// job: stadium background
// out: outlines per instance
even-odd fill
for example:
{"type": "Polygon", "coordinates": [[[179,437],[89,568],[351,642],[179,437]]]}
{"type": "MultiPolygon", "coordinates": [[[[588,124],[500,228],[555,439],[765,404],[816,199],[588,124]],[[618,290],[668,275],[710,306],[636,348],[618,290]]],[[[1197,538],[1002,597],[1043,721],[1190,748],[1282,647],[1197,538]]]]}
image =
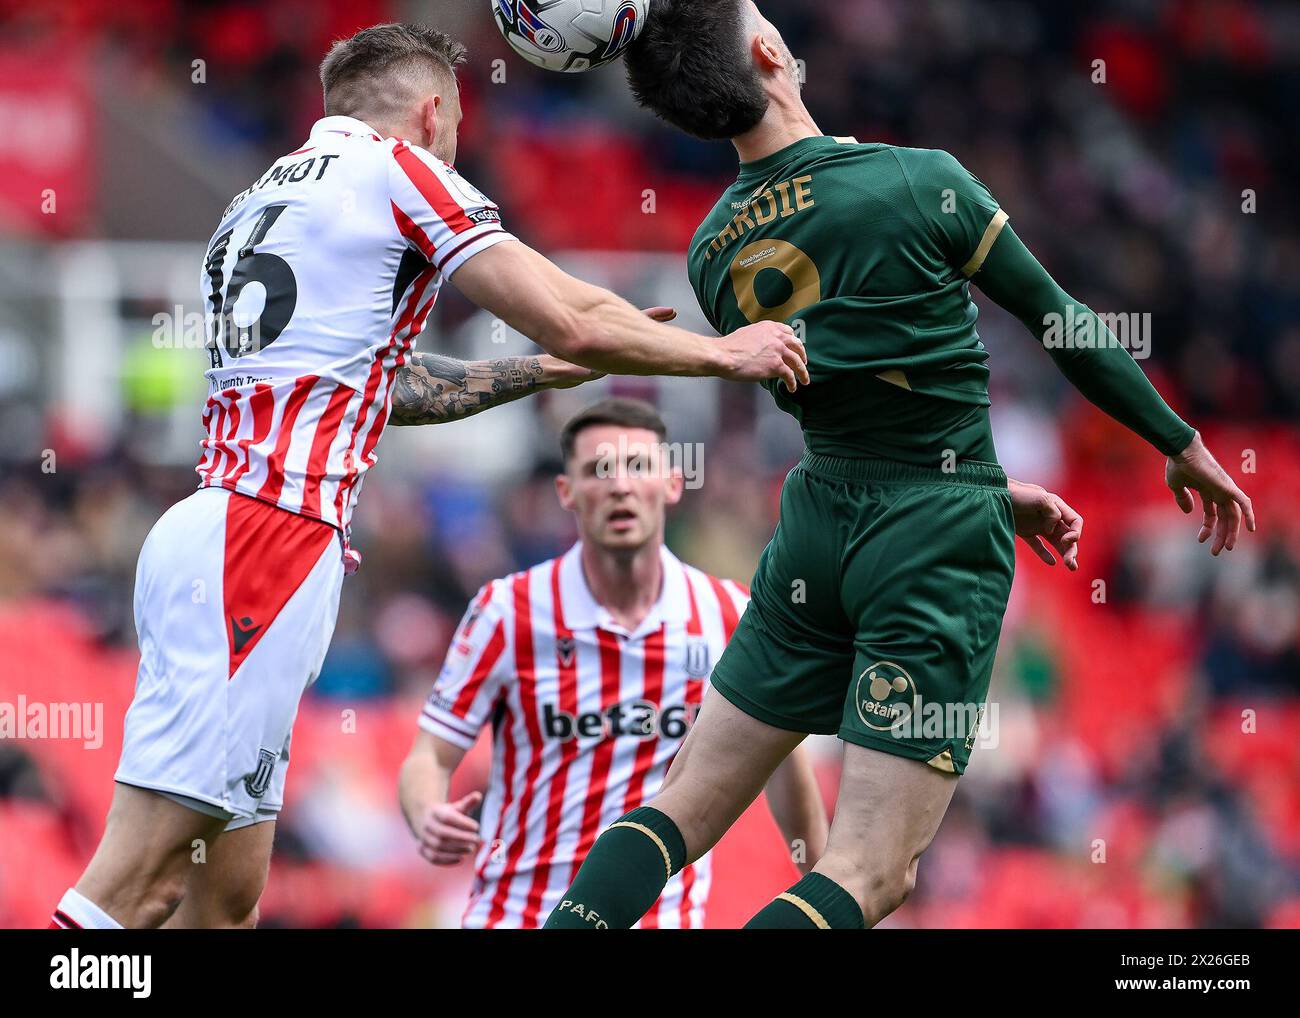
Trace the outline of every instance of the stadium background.
{"type": "MultiPolygon", "coordinates": [[[[1300,251],[1294,182],[1300,175],[1294,112],[1300,102],[1300,10],[1288,2],[1115,0],[1082,4],[939,0],[770,0],[764,5],[807,67],[809,105],[827,132],[951,150],[992,187],[1031,246],[1071,293],[1100,311],[1152,313],[1154,354],[1144,367],[1254,496],[1263,527],[1233,554],[1212,562],[1161,485],[1160,459],[1074,396],[1019,324],[986,307],[980,332],[991,351],[998,446],[1010,473],[1059,490],[1088,519],[1078,575],[1022,557],[992,691],[1000,707],[999,748],[980,752],[921,871],[920,889],[889,926],[1300,926],[1300,529],[1291,506],[1300,491],[1300,251]]],[[[102,702],[106,738],[98,750],[67,740],[0,740],[0,926],[40,925],[90,854],[100,831],[135,673],[131,597],[136,552],[155,518],[194,485],[204,354],[160,337],[154,316],[198,313],[200,251],[227,200],[303,137],[320,108],[315,67],[331,39],[384,19],[431,20],[469,42],[460,169],[502,204],[508,226],[525,240],[643,303],[675,303],[697,325],[680,252],[735,167],[731,150],[685,140],[631,107],[618,68],[571,79],[537,72],[509,53],[488,19],[488,2],[71,0],[57,4],[0,1],[0,701],[102,702]]],[[[455,925],[469,870],[433,870],[417,858],[395,806],[395,774],[454,623],[479,583],[564,550],[573,532],[551,493],[557,423],[602,390],[650,396],[664,407],[678,440],[704,443],[704,483],[671,518],[670,544],[689,561],[745,581],[773,524],[780,479],[798,454],[798,433],[759,390],[717,383],[616,380],[573,393],[552,394],[458,425],[388,435],[356,520],[364,567],[348,584],[333,650],[295,728],[289,792],[263,912],[264,925],[455,925]]],[[[712,925],[734,925],[791,879],[777,833],[759,804],[719,848],[712,925]]],[[[518,337],[500,336],[448,287],[421,347],[486,358],[528,349],[518,337]]],[[[827,799],[834,798],[837,747],[831,739],[815,746],[827,799]]],[[[469,789],[486,774],[482,743],[457,782],[469,789]]]]}

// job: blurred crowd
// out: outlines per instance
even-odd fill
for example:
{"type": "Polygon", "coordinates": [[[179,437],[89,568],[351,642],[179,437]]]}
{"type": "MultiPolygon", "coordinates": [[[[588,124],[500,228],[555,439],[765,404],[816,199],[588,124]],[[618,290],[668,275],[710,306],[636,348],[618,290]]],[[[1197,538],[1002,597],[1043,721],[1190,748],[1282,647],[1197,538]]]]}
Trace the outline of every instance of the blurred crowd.
{"type": "MultiPolygon", "coordinates": [[[[986,307],[980,331],[992,353],[997,444],[1010,473],[1056,488],[1086,516],[1082,572],[1071,576],[1022,556],[991,695],[999,704],[998,747],[977,753],[910,902],[891,923],[945,926],[1300,925],[1300,530],[1289,508],[1300,491],[1300,216],[1291,182],[1300,176],[1300,148],[1290,124],[1300,94],[1300,10],[1264,0],[1120,0],[1083,4],[981,0],[769,0],[761,5],[806,66],[808,104],[827,133],[952,151],[997,194],[1029,245],[1075,297],[1099,311],[1152,313],[1152,357],[1143,367],[1255,498],[1262,531],[1213,561],[1161,486],[1160,459],[1078,400],[1014,320],[986,307]]],[[[123,89],[161,89],[202,52],[214,87],[197,92],[210,132],[273,158],[299,141],[319,109],[314,69],[330,38],[390,17],[437,19],[444,6],[471,46],[460,169],[500,202],[511,230],[542,250],[680,251],[734,168],[734,152],[684,139],[632,110],[617,68],[575,78],[542,73],[507,53],[481,4],[120,1],[0,7],[5,39],[71,36],[136,70],[123,89]],[[647,187],[658,195],[653,216],[642,211],[647,187]]],[[[302,759],[296,755],[267,916],[269,923],[453,923],[464,874],[445,881],[412,864],[385,769],[413,731],[414,706],[428,690],[456,621],[479,583],[562,552],[575,536],[553,493],[556,425],[575,397],[543,395],[527,409],[533,438],[525,465],[505,478],[382,463],[367,482],[353,537],[366,562],[348,585],[331,654],[304,710],[302,759]],[[358,871],[395,885],[369,912],[342,895],[310,914],[286,888],[346,887],[358,871]],[[374,718],[373,753],[351,774],[335,746],[338,710],[359,705],[374,718]],[[349,834],[341,815],[367,817],[366,833],[349,834]]],[[[41,688],[40,658],[69,626],[62,665],[111,705],[129,696],[133,570],[140,542],[162,511],[192,487],[192,473],[140,455],[158,421],[137,404],[103,449],[69,452],[47,473],[39,450],[60,447],[57,415],[42,418],[39,443],[0,462],[0,629],[0,701],[41,688]]],[[[754,394],[723,387],[719,414],[707,437],[708,479],[670,518],[669,544],[700,567],[745,581],[773,527],[780,482],[793,457],[775,455],[754,394]]],[[[71,867],[95,842],[98,800],[80,784],[107,786],[113,760],[0,741],[0,829],[35,803],[47,813],[20,822],[50,832],[71,867]]],[[[717,915],[739,915],[787,882],[776,842],[769,844],[769,887],[720,866],[717,915]]],[[[39,920],[5,895],[16,883],[0,830],[0,925],[39,920]]],[[[433,328],[450,330],[470,310],[451,294],[433,328]]],[[[828,799],[834,797],[835,745],[818,744],[828,799]]]]}

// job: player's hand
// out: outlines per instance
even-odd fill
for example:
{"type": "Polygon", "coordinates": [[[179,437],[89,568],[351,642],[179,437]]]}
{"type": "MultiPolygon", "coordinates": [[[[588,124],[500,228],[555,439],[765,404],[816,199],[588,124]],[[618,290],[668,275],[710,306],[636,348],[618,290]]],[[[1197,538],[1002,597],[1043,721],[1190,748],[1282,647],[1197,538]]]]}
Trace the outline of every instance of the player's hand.
{"type": "Polygon", "coordinates": [[[1012,499],[1016,534],[1032,548],[1037,556],[1048,565],[1056,565],[1055,550],[1070,571],[1078,571],[1078,546],[1083,531],[1083,518],[1059,496],[1035,484],[1008,480],[1008,486],[1012,499]]]}
{"type": "Polygon", "coordinates": [[[1244,519],[1247,531],[1256,531],[1256,521],[1251,500],[1235,483],[1207,449],[1198,433],[1188,447],[1180,454],[1166,461],[1166,484],[1171,490],[1180,509],[1190,515],[1195,509],[1193,490],[1200,496],[1203,516],[1197,542],[1204,543],[1212,537],[1211,554],[1217,557],[1224,548],[1230,551],[1234,549],[1244,519]]]}
{"type": "Polygon", "coordinates": [[[741,329],[722,339],[721,343],[732,355],[733,367],[721,376],[731,380],[759,382],[775,378],[781,380],[789,392],[794,393],[799,384],[810,384],[807,353],[804,345],[788,325],[774,322],[761,322],[741,329]]]}
{"type": "Polygon", "coordinates": [[[428,810],[420,826],[418,836],[420,855],[434,865],[453,866],[475,853],[480,845],[479,822],[468,814],[482,801],[482,793],[475,791],[452,803],[437,803],[428,810]]]}
{"type": "Polygon", "coordinates": [[[542,383],[544,387],[554,389],[572,389],[588,382],[603,378],[604,374],[544,353],[538,359],[543,370],[542,383]]]}

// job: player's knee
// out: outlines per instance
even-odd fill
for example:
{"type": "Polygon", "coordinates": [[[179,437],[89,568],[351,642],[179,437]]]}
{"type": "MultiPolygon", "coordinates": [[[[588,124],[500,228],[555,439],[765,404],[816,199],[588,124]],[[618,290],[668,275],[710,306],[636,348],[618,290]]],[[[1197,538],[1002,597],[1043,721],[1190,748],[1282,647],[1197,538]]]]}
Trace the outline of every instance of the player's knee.
{"type": "Polygon", "coordinates": [[[863,884],[858,900],[868,925],[874,925],[895,911],[907,900],[915,886],[915,877],[908,868],[891,867],[871,873],[870,879],[863,884]]]}
{"type": "Polygon", "coordinates": [[[904,867],[895,865],[877,874],[870,903],[872,911],[868,911],[867,903],[863,905],[864,912],[869,918],[874,915],[877,922],[892,913],[904,904],[916,888],[919,856],[914,858],[904,867]]]}
{"type": "Polygon", "coordinates": [[[859,904],[867,926],[871,927],[892,913],[906,901],[916,886],[917,865],[915,860],[908,864],[856,859],[828,853],[817,866],[817,870],[840,884],[859,904]]]}
{"type": "Polygon", "coordinates": [[[260,884],[255,887],[241,887],[235,886],[216,890],[205,888],[186,901],[182,913],[184,926],[206,929],[255,929],[260,917],[258,904],[261,888],[260,884]]]}
{"type": "Polygon", "coordinates": [[[240,888],[238,893],[232,896],[228,903],[227,916],[232,928],[252,929],[256,927],[259,919],[259,902],[262,890],[262,882],[258,880],[256,884],[240,888]]]}
{"type": "Polygon", "coordinates": [[[253,878],[234,883],[216,896],[210,908],[209,925],[214,927],[236,929],[252,929],[256,927],[259,917],[259,902],[265,880],[253,878]]]}
{"type": "Polygon", "coordinates": [[[135,913],[137,924],[145,928],[155,928],[162,925],[180,906],[186,895],[187,887],[185,878],[181,875],[161,875],[150,880],[142,889],[135,913]]]}

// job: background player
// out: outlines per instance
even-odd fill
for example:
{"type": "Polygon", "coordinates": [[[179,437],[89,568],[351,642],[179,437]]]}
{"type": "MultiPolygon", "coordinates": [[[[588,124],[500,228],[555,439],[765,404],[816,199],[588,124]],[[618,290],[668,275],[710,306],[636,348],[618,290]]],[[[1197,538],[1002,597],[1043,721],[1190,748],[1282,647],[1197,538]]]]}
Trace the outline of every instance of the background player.
{"type": "Polygon", "coordinates": [[[584,927],[578,912],[598,911],[613,928],[634,922],[668,874],[717,842],[783,757],[808,732],[836,733],[848,745],[827,853],[812,872],[755,917],[753,926],[824,928],[872,926],[903,902],[967,763],[985,698],[1013,571],[1013,509],[989,429],[986,354],[976,332],[971,280],[1042,339],[1066,377],[1091,401],[1167,455],[1166,480],[1185,513],[1202,497],[1202,532],[1214,555],[1235,545],[1243,519],[1254,530],[1252,504],[1205,449],[1198,434],[1171,411],[1099,318],[1061,290],[1021,243],[990,193],[948,154],[823,136],[802,102],[798,66],[778,32],[749,0],[659,0],[626,60],[635,96],[663,118],[700,138],[733,140],[741,161],[740,177],[701,226],[690,249],[690,276],[705,314],[718,329],[746,321],[798,321],[807,338],[814,385],[777,401],[801,422],[808,451],[784,485],[779,527],[758,568],[750,608],[714,675],[714,689],[658,796],[638,813],[638,828],[617,825],[600,838],[548,926],[584,927]],[[930,731],[913,724],[922,703],[940,704],[963,723],[930,731]],[[1064,321],[1074,328],[1053,341],[1050,330],[1064,321]]]}
{"type": "MultiPolygon", "coordinates": [[[[555,479],[561,504],[575,515],[580,541],[563,556],[483,587],[452,641],[446,663],[420,718],[420,731],[401,772],[401,805],[426,860],[450,866],[477,852],[476,875],[462,925],[468,928],[536,928],[551,910],[601,829],[656,792],[700,705],[712,669],[749,600],[742,588],[683,563],[664,546],[665,512],[683,497],[683,479],[665,448],[667,426],[652,406],[637,400],[607,399],[570,419],[561,434],[565,472],[555,479]],[[487,723],[493,725],[493,762],[486,799],[477,791],[449,803],[452,774],[487,723]],[[482,823],[473,814],[484,801],[482,823]]],[[[769,806],[800,869],[806,872],[825,849],[827,815],[806,752],[795,750],[767,784],[769,806]]],[[[641,925],[674,928],[701,928],[711,880],[707,854],[674,875],[641,925]]]]}
{"type": "MultiPolygon", "coordinates": [[[[52,926],[158,927],[190,896],[198,924],[250,924],[266,878],[277,811],[281,808],[290,732],[302,693],[317,675],[333,632],[343,575],[359,561],[347,543],[351,513],[400,388],[423,398],[437,393],[424,374],[395,384],[444,281],[450,277],[471,300],[565,359],[599,370],[759,379],[778,374],[791,388],[808,379],[800,345],[789,328],[766,323],[718,343],[650,320],[611,293],[571,278],[503,230],[498,207],[453,170],[461,112],[455,70],[466,50],[445,34],[422,27],[384,24],[335,45],[321,67],[326,113],[306,140],[230,203],[210,244],[202,273],[211,360],[199,491],[171,508],[153,529],[139,559],[135,599],[141,661],[106,830],[89,866],[54,914],[52,926]]],[[[504,385],[522,395],[525,379],[504,385]]]]}

